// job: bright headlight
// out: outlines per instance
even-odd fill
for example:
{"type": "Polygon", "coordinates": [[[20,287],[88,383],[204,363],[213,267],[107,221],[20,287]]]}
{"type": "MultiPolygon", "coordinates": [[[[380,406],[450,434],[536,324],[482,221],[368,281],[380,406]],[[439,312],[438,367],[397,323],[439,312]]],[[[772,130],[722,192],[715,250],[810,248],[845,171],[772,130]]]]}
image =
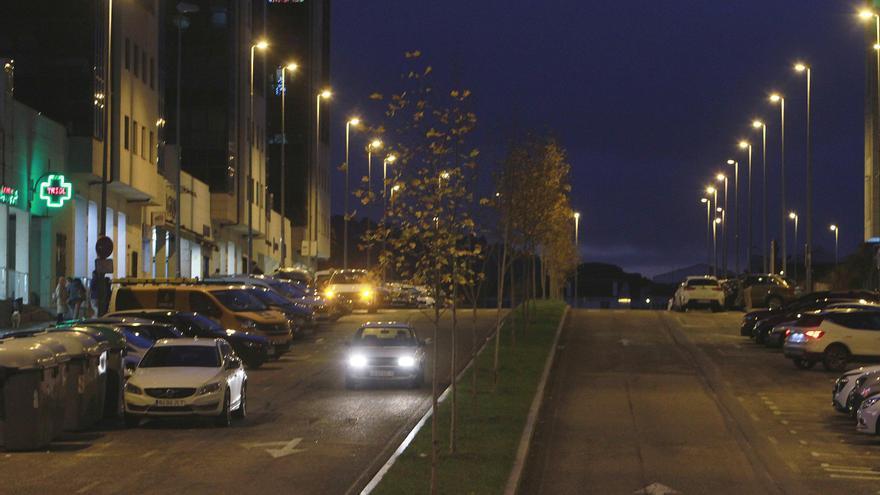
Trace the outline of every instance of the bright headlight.
{"type": "Polygon", "coordinates": [[[350,366],[353,368],[362,368],[366,367],[367,363],[367,358],[364,356],[359,354],[355,354],[350,356],[348,361],[350,366]]]}
{"type": "Polygon", "coordinates": [[[218,381],[214,383],[211,383],[204,385],[198,389],[196,395],[203,395],[217,392],[221,389],[221,385],[218,381]]]}
{"type": "Polygon", "coordinates": [[[333,299],[335,295],[335,294],[332,290],[328,290],[324,292],[323,297],[327,299],[333,299]]]}
{"type": "Polygon", "coordinates": [[[365,289],[361,291],[360,295],[362,299],[369,299],[372,295],[372,290],[370,289],[365,289]]]}
{"type": "Polygon", "coordinates": [[[402,367],[407,368],[413,367],[415,365],[415,361],[414,357],[410,356],[400,356],[397,361],[398,366],[402,367]]]}

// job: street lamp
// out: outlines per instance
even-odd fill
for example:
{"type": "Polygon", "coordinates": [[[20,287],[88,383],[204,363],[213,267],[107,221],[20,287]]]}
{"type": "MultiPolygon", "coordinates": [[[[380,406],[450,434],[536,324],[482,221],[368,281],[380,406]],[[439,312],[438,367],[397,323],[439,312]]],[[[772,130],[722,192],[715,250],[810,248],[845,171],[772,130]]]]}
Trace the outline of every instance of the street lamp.
{"type": "Polygon", "coordinates": [[[781,264],[781,268],[783,273],[787,272],[786,249],[786,230],[785,226],[786,214],[785,175],[785,97],[778,93],[772,93],[769,98],[772,103],[778,103],[780,106],[780,118],[781,122],[780,139],[781,146],[780,167],[780,206],[782,214],[781,219],[781,253],[783,253],[781,264]]]}
{"type": "MultiPolygon", "coordinates": [[[[797,262],[798,240],[798,227],[799,217],[796,212],[792,211],[788,213],[788,218],[794,222],[794,238],[793,261],[793,277],[796,285],[797,283],[797,262]]],[[[782,254],[785,256],[785,253],[782,254]]]]}
{"type": "Polygon", "coordinates": [[[804,257],[805,269],[805,291],[808,293],[812,291],[812,142],[811,117],[812,67],[802,62],[794,64],[795,71],[806,75],[806,233],[804,257]]]}
{"type": "MultiPolygon", "coordinates": [[[[372,179],[372,153],[374,149],[379,150],[382,146],[382,141],[378,139],[374,139],[367,145],[368,165],[368,199],[371,199],[372,193],[371,189],[372,179]]],[[[372,242],[369,242],[367,248],[367,270],[369,270],[371,266],[371,248],[372,242]]],[[[366,216],[368,231],[370,228],[370,216],[366,216]]]]}
{"type": "Polygon", "coordinates": [[[287,255],[285,222],[286,214],[286,203],[285,199],[286,183],[286,164],[285,155],[287,139],[286,136],[286,76],[287,72],[294,72],[299,68],[296,63],[291,62],[280,67],[281,71],[281,128],[282,132],[281,141],[281,151],[280,155],[281,161],[280,185],[281,195],[281,217],[282,221],[281,230],[281,267],[286,266],[286,253],[287,255]]]}
{"type": "Polygon", "coordinates": [[[762,218],[762,246],[763,268],[763,273],[769,273],[768,264],[767,214],[767,175],[766,152],[766,124],[759,120],[754,120],[752,124],[753,128],[757,129],[761,129],[762,135],[762,218]]]}
{"type": "Polygon", "coordinates": [[[348,228],[350,216],[349,207],[350,186],[349,159],[350,129],[352,126],[357,127],[360,123],[360,119],[355,117],[348,120],[345,125],[345,186],[344,209],[344,240],[343,265],[344,269],[348,269],[348,228]]]}
{"type": "MultiPolygon", "coordinates": [[[[307,209],[309,219],[307,223],[309,240],[307,245],[309,252],[308,254],[309,264],[316,266],[316,261],[312,255],[313,242],[317,245],[318,233],[318,215],[317,211],[318,195],[318,183],[317,176],[319,168],[320,158],[320,113],[322,100],[328,100],[332,97],[332,93],[330,89],[324,89],[316,94],[316,122],[314,163],[311,168],[309,176],[309,182],[308,199],[309,205],[307,209]]],[[[317,255],[317,246],[315,247],[315,258],[317,255]]]]}
{"type": "Polygon", "coordinates": [[[722,273],[726,278],[728,271],[727,242],[727,238],[726,234],[727,232],[726,211],[728,211],[728,179],[726,175],[722,173],[718,173],[716,176],[716,180],[724,183],[724,196],[722,217],[723,221],[721,226],[722,232],[721,231],[722,251],[722,273]]]}
{"type": "MultiPolygon", "coordinates": [[[[386,230],[387,210],[386,192],[387,182],[387,168],[388,164],[392,164],[396,161],[397,156],[393,154],[388,154],[383,160],[383,175],[382,190],[383,206],[382,223],[384,230],[386,230]]],[[[387,231],[383,232],[382,245],[382,253],[385,254],[386,248],[387,231]]],[[[386,267],[387,263],[382,263],[382,280],[384,284],[386,274],[386,267]]],[[[396,184],[391,188],[391,196],[392,202],[394,193],[399,190],[400,186],[396,184]]]]}
{"type": "MultiPolygon", "coordinates": [[[[713,269],[713,275],[717,277],[717,229],[718,225],[722,223],[722,219],[716,215],[712,224],[713,253],[715,259],[713,269]]],[[[716,214],[719,209],[721,208],[716,208],[716,214]]]]}
{"type": "Polygon", "coordinates": [[[579,248],[578,250],[579,242],[579,224],[580,212],[574,212],[573,215],[575,227],[575,242],[576,250],[578,253],[577,260],[577,264],[575,272],[575,278],[574,297],[575,307],[578,308],[578,274],[580,263],[579,248]]]}
{"type": "Polygon", "coordinates": [[[707,267],[712,266],[712,252],[711,229],[711,199],[705,197],[701,198],[701,203],[706,204],[706,238],[707,260],[707,267]]]}
{"type": "Polygon", "coordinates": [[[740,257],[739,226],[738,203],[739,192],[738,194],[738,179],[739,175],[738,170],[739,165],[737,160],[728,159],[726,164],[734,166],[735,174],[734,203],[734,227],[735,249],[735,273],[740,274],[740,264],[739,266],[740,257]]]}
{"type": "Polygon", "coordinates": [[[747,165],[747,209],[746,213],[747,221],[747,258],[746,271],[751,272],[752,247],[753,243],[752,234],[752,213],[751,209],[752,205],[752,190],[751,186],[752,182],[752,145],[748,142],[742,139],[739,143],[739,148],[747,151],[747,156],[748,160],[747,165]]]}
{"type": "MultiPolygon", "coordinates": [[[[712,262],[713,276],[717,276],[717,253],[715,237],[715,228],[713,223],[713,237],[712,258],[712,262]]],[[[717,206],[718,202],[717,197],[718,192],[716,188],[710,185],[705,188],[706,193],[712,195],[712,199],[711,204],[717,206]]]]}
{"type": "Polygon", "coordinates": [[[832,223],[829,227],[830,231],[834,232],[835,240],[835,266],[837,266],[839,262],[839,227],[832,223]]]}
{"type": "Polygon", "coordinates": [[[251,45],[250,52],[249,106],[249,143],[248,156],[247,183],[247,233],[247,262],[246,273],[251,274],[255,265],[253,258],[253,202],[255,199],[255,186],[252,175],[253,169],[253,152],[254,142],[256,137],[254,117],[254,64],[255,50],[265,51],[269,45],[266,40],[259,40],[258,42],[251,45]]]}

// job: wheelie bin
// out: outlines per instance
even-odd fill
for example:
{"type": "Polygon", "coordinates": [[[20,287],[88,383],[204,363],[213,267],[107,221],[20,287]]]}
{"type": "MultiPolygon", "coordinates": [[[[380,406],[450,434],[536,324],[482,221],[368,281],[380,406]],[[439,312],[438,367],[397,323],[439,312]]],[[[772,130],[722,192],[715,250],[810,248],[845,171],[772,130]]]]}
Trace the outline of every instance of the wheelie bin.
{"type": "Polygon", "coordinates": [[[34,339],[40,345],[45,347],[53,352],[57,367],[57,373],[53,374],[54,382],[48,387],[50,407],[52,412],[53,438],[63,431],[66,403],[66,396],[67,384],[71,379],[69,370],[69,366],[71,357],[64,343],[46,334],[35,334],[28,337],[21,337],[24,339],[34,339]]]}
{"type": "Polygon", "coordinates": [[[43,448],[51,442],[54,436],[54,427],[51,389],[58,380],[59,371],[55,356],[55,352],[37,340],[29,337],[7,338],[0,340],[0,445],[7,450],[33,450],[43,448]]]}
{"type": "Polygon", "coordinates": [[[99,404],[98,379],[102,357],[106,361],[106,353],[110,345],[105,341],[99,342],[85,332],[63,331],[58,331],[43,334],[61,342],[67,348],[70,359],[68,366],[68,377],[65,389],[64,430],[81,430],[89,427],[96,423],[104,414],[99,404]]]}
{"type": "Polygon", "coordinates": [[[96,324],[79,324],[73,323],[49,328],[48,332],[61,331],[73,331],[85,333],[100,342],[106,342],[109,347],[104,356],[99,362],[99,372],[97,380],[98,398],[98,404],[104,418],[115,419],[121,417],[122,405],[122,391],[124,384],[124,363],[123,358],[126,351],[126,341],[121,332],[117,332],[112,325],[96,324]]]}

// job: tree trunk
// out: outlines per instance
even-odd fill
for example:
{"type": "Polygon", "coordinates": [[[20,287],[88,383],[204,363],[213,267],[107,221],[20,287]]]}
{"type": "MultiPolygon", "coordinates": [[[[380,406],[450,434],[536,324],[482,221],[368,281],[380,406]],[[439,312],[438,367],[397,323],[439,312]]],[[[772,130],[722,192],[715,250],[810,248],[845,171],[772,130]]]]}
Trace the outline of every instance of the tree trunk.
{"type": "Polygon", "coordinates": [[[452,323],[451,346],[451,371],[450,375],[451,387],[451,407],[450,430],[450,441],[449,450],[452,455],[456,452],[456,443],[457,395],[457,350],[456,345],[457,323],[457,285],[456,276],[457,266],[456,261],[453,257],[452,298],[452,323]]]}
{"type": "MultiPolygon", "coordinates": [[[[510,309],[512,317],[516,317],[515,290],[515,268],[516,260],[515,258],[511,260],[511,264],[509,268],[510,286],[510,309]]],[[[511,319],[510,330],[511,328],[511,343],[512,347],[516,347],[516,325],[517,323],[515,319],[511,319]]]]}
{"type": "Polygon", "coordinates": [[[497,303],[493,366],[493,392],[496,390],[499,379],[500,351],[501,323],[501,314],[503,306],[504,274],[507,261],[509,237],[509,222],[505,222],[504,241],[503,250],[499,265],[498,272],[497,303]]]}
{"type": "Polygon", "coordinates": [[[430,493],[433,495],[438,492],[437,479],[438,449],[438,396],[437,392],[438,388],[438,360],[440,307],[442,303],[439,284],[435,284],[434,326],[433,333],[432,366],[432,414],[431,437],[431,474],[430,493]]]}
{"type": "Polygon", "coordinates": [[[477,391],[477,376],[478,372],[477,353],[478,349],[477,340],[477,298],[474,298],[472,302],[472,317],[471,324],[472,334],[472,352],[471,356],[472,362],[472,395],[476,397],[477,391]]]}

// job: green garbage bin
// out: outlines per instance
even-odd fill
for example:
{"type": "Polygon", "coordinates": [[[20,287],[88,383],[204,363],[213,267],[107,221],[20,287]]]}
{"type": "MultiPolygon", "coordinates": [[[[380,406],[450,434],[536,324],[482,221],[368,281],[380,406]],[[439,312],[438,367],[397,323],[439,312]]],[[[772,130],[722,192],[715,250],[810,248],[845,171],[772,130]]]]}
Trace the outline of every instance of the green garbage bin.
{"type": "Polygon", "coordinates": [[[49,396],[49,401],[52,412],[53,438],[63,431],[66,403],[66,390],[67,384],[71,379],[69,370],[69,366],[71,357],[68,350],[62,342],[46,334],[36,334],[29,337],[22,337],[25,339],[34,339],[38,345],[43,346],[53,352],[57,367],[57,373],[52,374],[54,380],[47,389],[49,396]]]}
{"type": "Polygon", "coordinates": [[[122,406],[122,392],[124,384],[124,365],[123,358],[126,348],[126,341],[121,332],[117,332],[112,325],[96,324],[79,324],[74,323],[59,325],[48,329],[49,332],[58,331],[72,331],[83,332],[99,341],[106,342],[109,347],[99,375],[97,384],[98,390],[99,409],[103,412],[103,418],[117,419],[121,416],[122,406]]]}
{"type": "Polygon", "coordinates": [[[54,435],[54,429],[50,389],[57,381],[59,372],[54,352],[33,338],[24,337],[0,339],[0,445],[7,450],[33,450],[43,448],[50,443],[54,435]]]}
{"type": "Polygon", "coordinates": [[[105,341],[99,342],[85,332],[62,331],[41,334],[48,336],[62,343],[67,349],[70,358],[65,393],[65,400],[63,430],[81,430],[89,427],[96,423],[103,415],[103,411],[100,407],[97,387],[98,377],[102,371],[102,362],[106,363],[106,353],[110,345],[105,341]]]}

